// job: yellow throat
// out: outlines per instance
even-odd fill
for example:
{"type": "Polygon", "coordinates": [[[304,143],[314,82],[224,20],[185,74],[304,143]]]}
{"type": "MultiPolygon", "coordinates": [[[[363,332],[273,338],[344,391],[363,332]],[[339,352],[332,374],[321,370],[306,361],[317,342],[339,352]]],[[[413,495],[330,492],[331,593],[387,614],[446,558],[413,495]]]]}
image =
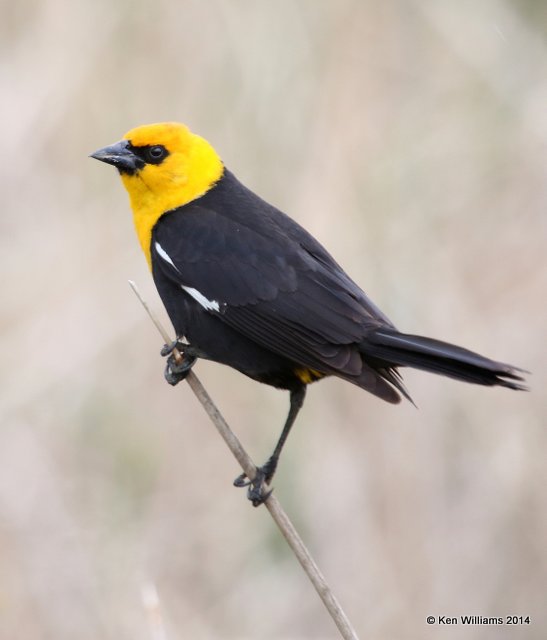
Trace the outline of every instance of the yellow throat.
{"type": "Polygon", "coordinates": [[[177,123],[161,123],[141,126],[127,132],[124,137],[135,147],[163,145],[170,154],[159,164],[147,164],[133,175],[122,173],[121,178],[128,192],[138,238],[150,268],[151,268],[151,237],[153,227],[163,214],[175,208],[182,206],[206,193],[220,178],[223,172],[223,165],[218,155],[210,144],[204,139],[194,134],[184,125],[177,123]]]}

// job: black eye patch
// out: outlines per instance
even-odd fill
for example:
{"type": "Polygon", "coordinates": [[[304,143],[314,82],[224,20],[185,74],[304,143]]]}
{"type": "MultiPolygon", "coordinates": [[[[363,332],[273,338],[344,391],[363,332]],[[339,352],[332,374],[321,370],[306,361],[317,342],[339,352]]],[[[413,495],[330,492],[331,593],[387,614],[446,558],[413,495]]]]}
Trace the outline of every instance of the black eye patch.
{"type": "Polygon", "coordinates": [[[145,163],[157,165],[161,164],[163,161],[169,154],[166,148],[162,145],[155,145],[135,146],[130,143],[130,148],[133,154],[134,154],[145,163]]]}

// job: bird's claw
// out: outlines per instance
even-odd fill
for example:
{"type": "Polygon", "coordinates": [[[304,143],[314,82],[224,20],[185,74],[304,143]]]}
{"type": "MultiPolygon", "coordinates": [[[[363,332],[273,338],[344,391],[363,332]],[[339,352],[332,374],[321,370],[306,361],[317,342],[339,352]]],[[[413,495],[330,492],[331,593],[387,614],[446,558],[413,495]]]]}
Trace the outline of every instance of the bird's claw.
{"type": "Polygon", "coordinates": [[[174,386],[186,378],[195,361],[195,358],[186,358],[178,364],[175,358],[171,355],[168,359],[164,372],[164,376],[166,380],[170,385],[174,386]]]}
{"type": "Polygon", "coordinates": [[[186,378],[193,365],[195,364],[197,357],[190,354],[184,348],[189,346],[176,340],[171,343],[164,345],[160,353],[163,357],[168,356],[164,372],[164,376],[166,380],[170,385],[174,386],[186,378]],[[175,356],[173,352],[176,348],[180,353],[175,356]],[[183,356],[181,360],[181,355],[183,356]]]}
{"type": "Polygon", "coordinates": [[[247,497],[251,502],[254,507],[258,507],[266,501],[272,493],[273,489],[265,491],[264,488],[270,481],[275,470],[275,467],[270,460],[264,465],[257,468],[254,478],[251,481],[244,472],[234,480],[234,486],[239,487],[248,487],[247,492],[247,497]]]}
{"type": "Polygon", "coordinates": [[[174,349],[178,349],[180,352],[184,352],[184,347],[188,345],[182,342],[178,338],[169,343],[164,344],[160,352],[161,357],[165,357],[171,355],[174,349]]]}

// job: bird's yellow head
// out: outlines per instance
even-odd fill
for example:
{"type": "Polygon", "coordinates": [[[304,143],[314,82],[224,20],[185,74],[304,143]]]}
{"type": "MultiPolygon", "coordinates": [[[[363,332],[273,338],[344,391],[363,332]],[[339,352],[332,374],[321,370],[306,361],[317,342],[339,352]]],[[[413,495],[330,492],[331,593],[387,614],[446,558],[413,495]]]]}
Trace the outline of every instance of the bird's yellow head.
{"type": "Polygon", "coordinates": [[[92,153],[92,157],[112,165],[118,169],[125,187],[128,191],[138,237],[148,262],[151,266],[150,246],[152,230],[158,219],[166,212],[188,203],[206,193],[222,176],[223,166],[219,156],[207,141],[191,132],[185,125],[177,123],[160,123],[141,126],[127,132],[121,141],[92,153]]]}

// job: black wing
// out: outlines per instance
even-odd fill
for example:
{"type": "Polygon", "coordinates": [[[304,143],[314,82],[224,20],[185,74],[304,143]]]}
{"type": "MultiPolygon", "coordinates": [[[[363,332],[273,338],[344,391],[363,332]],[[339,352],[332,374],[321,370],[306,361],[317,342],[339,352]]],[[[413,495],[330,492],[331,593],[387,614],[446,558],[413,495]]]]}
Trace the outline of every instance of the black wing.
{"type": "Polygon", "coordinates": [[[319,243],[295,222],[244,188],[231,175],[227,184],[219,184],[202,198],[163,216],[154,228],[152,244],[153,257],[165,276],[178,285],[199,293],[209,312],[216,315],[224,322],[267,349],[307,366],[351,376],[359,375],[363,367],[361,356],[355,347],[371,329],[392,324],[369,300],[319,243]]]}

